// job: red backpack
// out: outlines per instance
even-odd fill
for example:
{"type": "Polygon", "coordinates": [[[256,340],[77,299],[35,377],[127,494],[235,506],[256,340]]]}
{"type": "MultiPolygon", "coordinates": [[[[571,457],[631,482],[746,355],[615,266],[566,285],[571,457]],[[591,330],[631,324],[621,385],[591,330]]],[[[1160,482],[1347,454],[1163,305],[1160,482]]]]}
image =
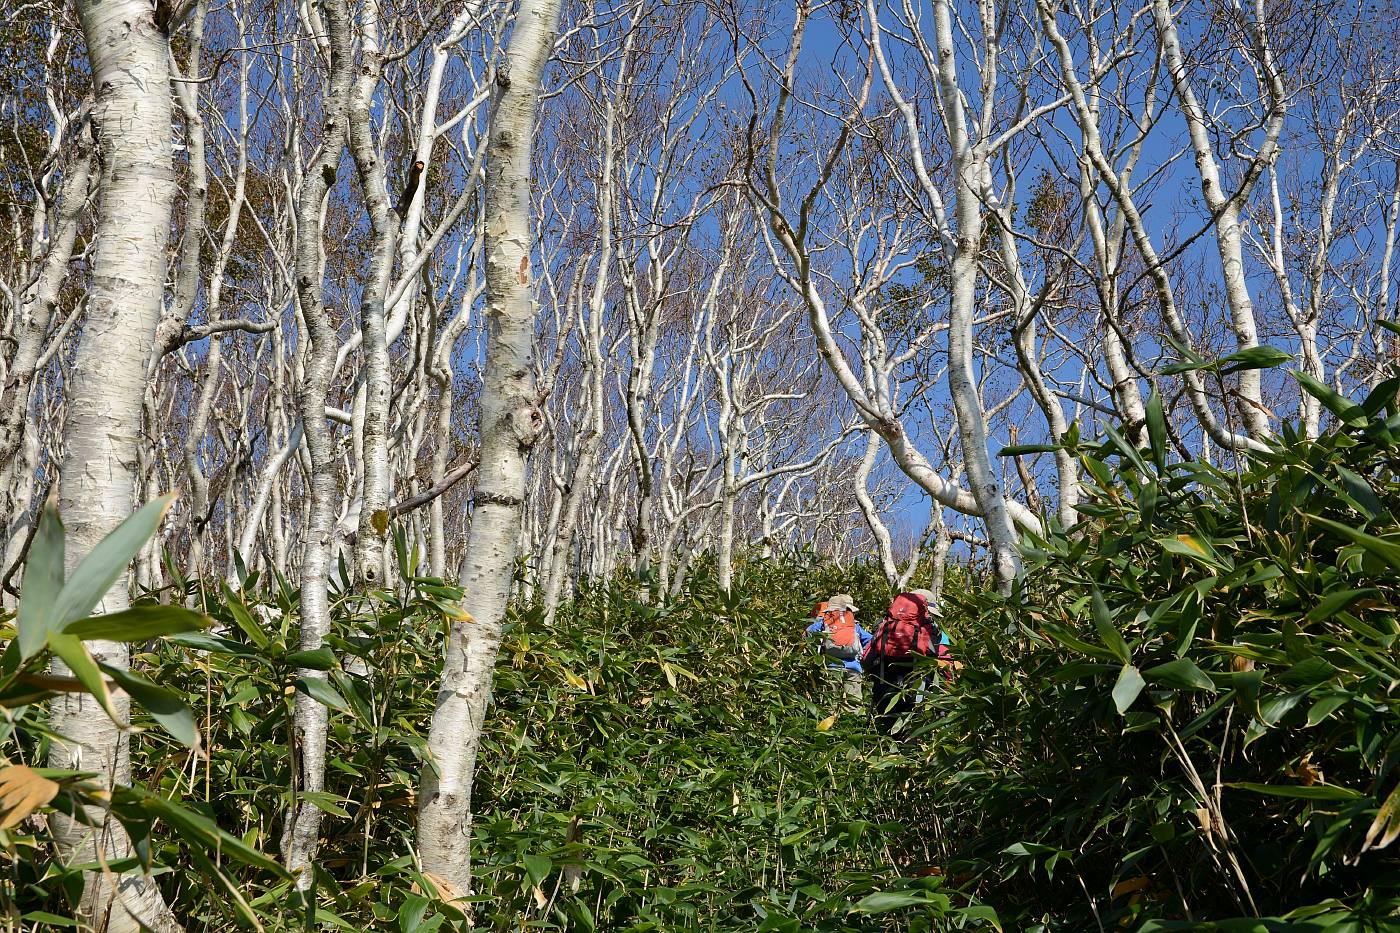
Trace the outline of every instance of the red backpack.
{"type": "Polygon", "coordinates": [[[927,602],[915,593],[901,593],[895,598],[881,623],[877,627],[862,657],[864,662],[878,655],[887,660],[903,659],[913,654],[942,656],[941,645],[942,633],[930,617],[927,602]]]}

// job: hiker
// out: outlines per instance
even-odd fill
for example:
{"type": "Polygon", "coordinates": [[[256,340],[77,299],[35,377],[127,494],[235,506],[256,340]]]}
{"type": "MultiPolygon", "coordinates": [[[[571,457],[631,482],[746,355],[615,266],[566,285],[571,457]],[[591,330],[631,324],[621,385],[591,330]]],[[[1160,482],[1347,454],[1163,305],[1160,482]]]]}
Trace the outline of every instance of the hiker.
{"type": "Polygon", "coordinates": [[[899,720],[914,709],[917,697],[926,685],[926,670],[920,663],[920,657],[936,657],[948,677],[957,664],[950,660],[951,649],[946,635],[936,621],[939,611],[934,604],[934,594],[927,590],[913,590],[896,596],[861,657],[862,667],[872,678],[871,710],[877,730],[886,735],[891,734],[899,720]]]}
{"type": "Polygon", "coordinates": [[[821,653],[828,657],[829,667],[843,671],[843,693],[858,704],[862,697],[862,675],[861,654],[873,635],[856,621],[857,607],[849,594],[837,594],[813,608],[813,621],[804,632],[808,635],[822,636],[821,653]]]}

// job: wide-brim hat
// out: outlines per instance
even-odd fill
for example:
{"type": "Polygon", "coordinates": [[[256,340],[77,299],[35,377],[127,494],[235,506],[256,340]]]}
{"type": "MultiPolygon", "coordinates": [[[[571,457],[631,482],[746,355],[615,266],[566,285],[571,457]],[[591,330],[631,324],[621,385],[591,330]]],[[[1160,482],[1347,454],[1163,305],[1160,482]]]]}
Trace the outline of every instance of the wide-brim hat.
{"type": "Polygon", "coordinates": [[[937,604],[937,600],[934,593],[930,590],[926,589],[914,589],[909,592],[922,598],[926,605],[930,615],[941,615],[941,610],[937,604]]]}
{"type": "Polygon", "coordinates": [[[854,602],[850,594],[843,593],[834,595],[827,600],[828,608],[835,610],[848,610],[854,612],[859,610],[854,602]]]}

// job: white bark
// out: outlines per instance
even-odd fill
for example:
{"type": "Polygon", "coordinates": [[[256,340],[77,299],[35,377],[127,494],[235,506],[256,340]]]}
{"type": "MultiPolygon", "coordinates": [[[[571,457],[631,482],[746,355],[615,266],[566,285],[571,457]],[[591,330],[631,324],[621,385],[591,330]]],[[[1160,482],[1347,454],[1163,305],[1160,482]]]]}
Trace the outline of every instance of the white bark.
{"type": "MultiPolygon", "coordinates": [[[[319,649],[329,628],[328,576],[333,555],[335,507],[338,493],[333,441],[325,413],[332,370],[339,341],[323,302],[322,223],[324,201],[346,144],[353,75],[353,40],[351,19],[345,0],[326,0],[323,7],[329,39],[329,76],[323,104],[324,118],[320,148],[304,174],[297,206],[296,285],[300,311],[306,323],[307,344],[298,402],[310,467],[308,509],[302,548],[299,646],[303,650],[319,649]]],[[[324,790],[328,710],[321,704],[300,690],[295,697],[293,794],[315,793],[324,790]]],[[[295,797],[283,833],[283,861],[296,876],[297,890],[309,889],[318,843],[322,810],[309,801],[295,797]]],[[[322,672],[307,669],[298,672],[302,679],[321,678],[322,672]]]]}
{"type": "Polygon", "coordinates": [[[471,789],[514,567],[525,484],[525,458],[538,433],[541,421],[531,377],[535,311],[531,283],[530,179],[536,116],[543,71],[552,50],[560,12],[560,0],[521,0],[507,55],[509,82],[496,101],[491,120],[485,191],[485,236],[488,340],[480,412],[481,447],[471,531],[460,580],[466,592],[462,607],[470,618],[451,623],[440,689],[428,739],[430,755],[423,774],[419,806],[418,846],[423,865],[463,891],[470,891],[471,789]]]}
{"type": "MultiPolygon", "coordinates": [[[[1060,79],[1069,94],[1075,119],[1081,133],[1083,156],[1093,167],[1115,201],[1127,230],[1143,259],[1164,320],[1173,338],[1189,348],[1195,343],[1178,309],[1172,282],[1139,209],[1125,173],[1119,173],[1105,154],[1098,120],[1079,75],[1071,44],[1058,28],[1049,0],[1036,0],[1043,32],[1055,50],[1059,63],[1060,79]]],[[[1238,434],[1221,424],[1213,411],[1198,372],[1183,373],[1187,399],[1197,419],[1214,442],[1227,449],[1264,449],[1262,442],[1248,434],[1238,434]]]]}
{"type": "Polygon", "coordinates": [[[366,586],[380,585],[390,492],[389,448],[390,364],[385,305],[392,271],[397,222],[389,203],[384,166],[372,137],[370,109],[383,71],[383,55],[380,48],[379,0],[367,0],[361,15],[363,37],[360,68],[354,84],[350,107],[350,144],[370,219],[372,240],[369,268],[361,300],[361,345],[364,362],[362,396],[363,415],[359,463],[362,485],[358,526],[354,549],[354,569],[358,582],[366,586]]]}
{"type": "MultiPolygon", "coordinates": [[[[1230,324],[1240,350],[1259,346],[1258,329],[1243,262],[1241,207],[1263,168],[1273,160],[1286,113],[1283,84],[1275,69],[1265,32],[1263,0],[1252,3],[1255,20],[1245,28],[1257,46],[1258,61],[1268,113],[1258,151],[1246,168],[1237,191],[1226,194],[1203,109],[1196,95],[1180,42],[1169,0],[1152,0],[1152,10],[1166,62],[1188,130],[1205,203],[1214,216],[1214,226],[1230,316],[1230,324]]],[[[1267,411],[1262,403],[1260,370],[1248,369],[1238,373],[1238,393],[1243,403],[1240,414],[1250,435],[1257,440],[1271,435],[1267,411]]]]}
{"type": "Polygon", "coordinates": [[[60,185],[55,214],[43,240],[46,247],[35,281],[22,297],[16,349],[11,359],[0,400],[0,467],[7,465],[19,449],[29,425],[30,395],[52,316],[72,255],[81,214],[87,202],[91,176],[92,147],[85,115],[73,130],[75,153],[60,185]]]}
{"type": "MultiPolygon", "coordinates": [[[[160,318],[175,185],[171,143],[172,108],[167,65],[170,47],[145,0],[78,0],[77,9],[85,34],[96,97],[93,119],[103,171],[86,318],[67,384],[68,412],[60,477],[60,509],[66,523],[69,571],[137,505],[139,443],[148,356],[160,318]]],[[[131,776],[127,735],[88,695],[66,694],[52,703],[52,727],[66,740],[52,745],[50,765],[97,772],[99,784],[129,783],[131,776]]],[[[105,933],[131,933],[148,928],[162,932],[180,930],[151,877],[94,872],[85,876],[80,916],[105,933]]],[[[70,862],[113,861],[131,854],[131,844],[121,825],[94,813],[102,829],[95,831],[57,815],[53,817],[60,858],[70,862]]],[[[129,648],[123,643],[89,642],[92,655],[118,668],[129,665],[129,648]]],[[[101,612],[120,611],[128,606],[127,579],[124,574],[101,601],[101,612]]],[[[123,724],[129,713],[130,699],[118,692],[112,699],[123,724]]]]}
{"type": "MultiPolygon", "coordinates": [[[[862,513],[865,517],[874,538],[881,567],[887,580],[892,587],[898,582],[900,574],[894,557],[891,536],[870,493],[869,478],[877,460],[880,443],[879,436],[871,430],[867,435],[866,449],[857,471],[854,491],[862,513]]],[[[936,512],[940,506],[935,504],[930,507],[936,512]]]]}

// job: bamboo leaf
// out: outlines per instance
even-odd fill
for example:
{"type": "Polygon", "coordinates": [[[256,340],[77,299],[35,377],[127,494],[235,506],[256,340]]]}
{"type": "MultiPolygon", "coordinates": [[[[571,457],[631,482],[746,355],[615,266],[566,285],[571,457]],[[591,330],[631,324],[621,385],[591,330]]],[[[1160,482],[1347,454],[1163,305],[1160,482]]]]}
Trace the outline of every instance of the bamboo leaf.
{"type": "Polygon", "coordinates": [[[1145,681],[1138,669],[1130,664],[1125,664],[1112,691],[1112,695],[1117,711],[1121,714],[1125,713],[1137,698],[1145,686],[1145,681]]]}
{"type": "Polygon", "coordinates": [[[1166,468],[1168,450],[1168,435],[1164,410],[1161,396],[1154,387],[1144,408],[1149,443],[1154,461],[1161,471],[1166,468]]]}
{"type": "Polygon", "coordinates": [[[1381,595],[1380,590],[1370,587],[1332,592],[1325,595],[1312,610],[1308,612],[1305,618],[1309,621],[1319,621],[1328,619],[1349,608],[1356,602],[1365,598],[1375,598],[1381,595]]]}
{"type": "Polygon", "coordinates": [[[1395,569],[1400,570],[1400,544],[1368,534],[1336,521],[1313,515],[1307,515],[1308,520],[1319,524],[1365,549],[1395,569]]]}
{"type": "Polygon", "coordinates": [[[1315,378],[1301,371],[1295,371],[1294,374],[1304,391],[1316,398],[1343,423],[1356,426],[1364,424],[1367,419],[1365,410],[1315,378]]]}
{"type": "Polygon", "coordinates": [[[1252,782],[1233,782],[1223,785],[1229,787],[1263,795],[1295,799],[1327,801],[1346,801],[1360,799],[1363,795],[1354,790],[1336,785],[1318,783],[1311,785],[1275,785],[1252,782]]]}
{"type": "Polygon", "coordinates": [[[1195,560],[1214,570],[1229,570],[1231,565],[1224,561],[1209,543],[1194,535],[1182,533],[1174,536],[1158,539],[1158,543],[1168,552],[1186,556],[1195,560]]]}
{"type": "Polygon", "coordinates": [[[111,719],[124,729],[128,726],[120,721],[115,711],[106,681],[96,663],[82,642],[74,636],[63,633],[54,633],[49,636],[49,645],[54,654],[67,666],[74,676],[95,699],[111,719]]]}
{"type": "Polygon", "coordinates": [[[1167,376],[1180,374],[1209,368],[1214,365],[1212,362],[1203,360],[1188,362],[1181,362],[1168,365],[1159,371],[1159,375],[1167,376]]]}
{"type": "Polygon", "coordinates": [[[285,879],[291,877],[282,866],[234,836],[222,830],[211,820],[179,804],[136,786],[118,788],[118,793],[131,798],[153,816],[163,819],[194,845],[206,848],[215,848],[253,867],[266,871],[285,879]]]}
{"type": "Polygon", "coordinates": [[[243,603],[231,590],[225,582],[224,587],[225,603],[237,626],[254,646],[260,649],[266,649],[270,639],[243,603]]]}
{"type": "Polygon", "coordinates": [[[159,526],[165,513],[173,501],[173,496],[167,495],[155,499],[139,509],[99,542],[79,563],[57,597],[57,603],[53,611],[57,625],[89,616],[159,526]]]}
{"type": "Polygon", "coordinates": [[[344,698],[323,678],[315,677],[302,677],[295,680],[296,689],[324,705],[341,711],[348,712],[348,705],[344,698]]]}
{"type": "Polygon", "coordinates": [[[132,672],[105,664],[100,667],[109,676],[176,739],[190,749],[197,749],[201,746],[200,736],[190,709],[172,692],[132,672]]]}
{"type": "Polygon", "coordinates": [[[890,891],[870,894],[861,899],[853,908],[855,912],[875,914],[912,906],[930,903],[930,899],[925,892],[904,891],[900,892],[890,891]]]}
{"type": "Polygon", "coordinates": [[[537,886],[541,885],[553,869],[553,861],[548,857],[530,854],[522,855],[522,861],[531,883],[537,886]]]}
{"type": "Polygon", "coordinates": [[[1368,519],[1375,519],[1383,513],[1384,507],[1372,487],[1360,476],[1344,466],[1337,464],[1336,469],[1348,494],[1368,519]]]}
{"type": "Polygon", "coordinates": [[[321,671],[328,671],[338,668],[339,664],[333,651],[328,646],[322,646],[316,649],[292,652],[286,656],[285,661],[290,665],[299,669],[305,669],[321,671]]]}
{"type": "Polygon", "coordinates": [[[1224,376],[1240,371],[1275,367],[1293,359],[1293,355],[1281,349],[1268,345],[1262,345],[1257,347],[1247,348],[1228,355],[1220,361],[1223,367],[1221,371],[1224,376]]]}
{"type": "Polygon", "coordinates": [[[1361,851],[1386,848],[1400,837],[1400,784],[1397,785],[1382,804],[1366,834],[1361,851]]]}
{"type": "Polygon", "coordinates": [[[1361,406],[1366,413],[1372,417],[1376,417],[1396,402],[1397,391],[1400,391],[1400,376],[1393,376],[1377,384],[1362,402],[1361,406]]]}
{"type": "Polygon", "coordinates": [[[1099,637],[1116,658],[1126,664],[1131,661],[1131,652],[1122,634],[1114,623],[1101,592],[1096,586],[1092,592],[1091,601],[1093,618],[1099,637]]]}
{"type": "Polygon", "coordinates": [[[18,648],[22,659],[28,659],[42,650],[50,632],[58,627],[57,599],[64,586],[65,530],[55,506],[50,503],[43,507],[36,532],[24,569],[17,623],[18,648]]]}
{"type": "Polygon", "coordinates": [[[62,631],[82,640],[104,640],[126,642],[144,641],[161,636],[196,631],[208,626],[208,618],[178,606],[166,605],[140,605],[123,611],[74,620],[64,625],[62,631]]]}
{"type": "Polygon", "coordinates": [[[1148,669],[1143,672],[1144,677],[1150,681],[1181,690],[1199,690],[1215,692],[1216,688],[1212,680],[1190,659],[1180,658],[1148,669]]]}

